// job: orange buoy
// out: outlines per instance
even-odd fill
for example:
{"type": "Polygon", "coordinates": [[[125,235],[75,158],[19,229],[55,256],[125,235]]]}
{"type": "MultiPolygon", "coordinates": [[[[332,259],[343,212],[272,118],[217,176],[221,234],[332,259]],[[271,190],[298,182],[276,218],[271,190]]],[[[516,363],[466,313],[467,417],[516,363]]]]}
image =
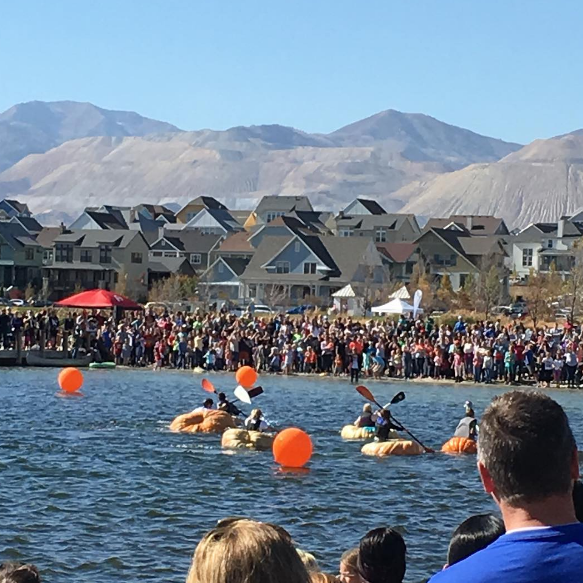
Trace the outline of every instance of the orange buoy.
{"type": "Polygon", "coordinates": [[[443,445],[441,450],[443,453],[456,454],[477,454],[477,445],[475,441],[471,439],[464,437],[453,437],[443,445]]]}
{"type": "Polygon", "coordinates": [[[310,436],[305,432],[298,428],[289,428],[280,432],[275,438],[272,448],[275,462],[284,467],[293,468],[302,468],[311,458],[313,450],[313,446],[310,436]]]}
{"type": "Polygon", "coordinates": [[[67,393],[74,393],[78,391],[83,384],[83,376],[80,370],[74,367],[68,367],[61,370],[58,376],[58,384],[63,391],[67,393]]]}
{"type": "Polygon", "coordinates": [[[236,379],[237,383],[246,389],[251,389],[257,380],[257,373],[255,369],[250,366],[243,366],[237,370],[236,375],[236,379]]]}

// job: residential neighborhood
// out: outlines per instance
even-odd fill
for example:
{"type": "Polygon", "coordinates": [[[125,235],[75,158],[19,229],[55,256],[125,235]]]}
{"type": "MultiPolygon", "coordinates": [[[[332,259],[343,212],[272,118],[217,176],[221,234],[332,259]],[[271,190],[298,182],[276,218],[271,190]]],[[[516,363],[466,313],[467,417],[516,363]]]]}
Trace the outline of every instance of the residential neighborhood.
{"type": "Polygon", "coordinates": [[[146,302],[151,287],[172,276],[196,278],[199,296],[206,301],[258,302],[276,305],[332,305],[334,296],[348,285],[369,302],[385,298],[388,290],[408,283],[419,268],[437,285],[446,276],[455,292],[486,269],[495,268],[505,290],[511,281],[526,281],[532,273],[555,271],[564,278],[573,267],[583,235],[583,211],[560,219],[557,223],[535,223],[513,233],[502,219],[493,216],[463,215],[431,218],[424,223],[413,214],[388,213],[376,200],[357,198],[337,213],[315,209],[307,196],[265,195],[252,210],[232,210],[211,196],[199,196],[177,211],[162,205],[112,206],[89,207],[69,225],[42,227],[25,204],[15,200],[0,200],[0,287],[3,293],[33,289],[36,296],[53,302],[76,290],[100,287],[124,292],[146,302]]]}

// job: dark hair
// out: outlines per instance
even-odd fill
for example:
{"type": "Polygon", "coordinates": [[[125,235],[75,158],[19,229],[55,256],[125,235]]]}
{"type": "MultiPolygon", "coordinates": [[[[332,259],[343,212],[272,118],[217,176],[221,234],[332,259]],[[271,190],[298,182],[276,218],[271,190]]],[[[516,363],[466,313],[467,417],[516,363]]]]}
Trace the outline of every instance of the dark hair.
{"type": "Polygon", "coordinates": [[[478,458],[488,471],[492,479],[497,497],[512,506],[539,501],[553,495],[570,493],[572,486],[571,465],[576,446],[565,412],[560,405],[543,393],[512,391],[494,399],[483,415],[480,427],[480,438],[478,446],[478,458]]]}
{"type": "Polygon", "coordinates": [[[224,392],[220,392],[219,394],[218,392],[218,396],[219,400],[226,400],[226,396],[224,392]]]}
{"type": "Polygon", "coordinates": [[[214,403],[213,400],[214,399],[208,398],[204,401],[203,405],[204,407],[208,407],[206,406],[212,407],[214,403]]]}
{"type": "Polygon", "coordinates": [[[40,583],[40,577],[38,569],[32,564],[15,563],[9,562],[0,565],[0,583],[40,583]]]}
{"type": "Polygon", "coordinates": [[[394,529],[382,527],[371,530],[361,540],[359,545],[358,570],[361,577],[368,583],[402,583],[406,570],[406,546],[402,536],[394,529]]]}
{"type": "Polygon", "coordinates": [[[575,510],[576,517],[579,522],[583,522],[583,482],[579,480],[574,482],[573,493],[573,499],[575,510]]]}
{"type": "Polygon", "coordinates": [[[453,534],[448,548],[447,563],[450,566],[463,560],[475,553],[487,547],[505,533],[505,527],[503,522],[500,518],[490,514],[478,514],[470,517],[462,522],[455,530],[453,534]]]}

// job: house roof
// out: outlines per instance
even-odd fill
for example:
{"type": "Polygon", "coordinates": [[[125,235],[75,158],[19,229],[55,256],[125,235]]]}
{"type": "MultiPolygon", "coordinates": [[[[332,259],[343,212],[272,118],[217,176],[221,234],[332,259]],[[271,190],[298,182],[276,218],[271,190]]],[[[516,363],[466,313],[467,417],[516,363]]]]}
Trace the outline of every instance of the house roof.
{"type": "Polygon", "coordinates": [[[377,202],[373,200],[361,198],[355,199],[363,206],[373,215],[381,215],[386,213],[383,207],[377,202]]]}
{"type": "Polygon", "coordinates": [[[85,212],[102,230],[117,229],[115,230],[123,229],[127,229],[127,225],[119,210],[115,209],[108,212],[102,212],[90,210],[86,210],[85,212]]]}
{"type": "Polygon", "coordinates": [[[416,251],[418,246],[414,243],[399,242],[397,243],[377,243],[376,246],[379,251],[394,263],[406,263],[416,251]]]}
{"type": "Polygon", "coordinates": [[[332,213],[315,211],[303,211],[293,211],[289,216],[283,218],[295,218],[301,222],[305,226],[311,230],[325,234],[329,234],[330,230],[326,226],[326,222],[332,215],[332,213]]]}
{"type": "Polygon", "coordinates": [[[330,273],[330,279],[350,282],[361,265],[364,255],[371,244],[371,240],[367,238],[327,237],[320,237],[319,239],[325,247],[336,266],[336,271],[330,273]]]}
{"type": "MultiPolygon", "coordinates": [[[[166,240],[178,250],[190,253],[209,253],[222,238],[222,235],[206,235],[197,230],[183,230],[181,231],[174,231],[168,232],[162,237],[166,240]]],[[[156,242],[161,239],[159,237],[156,242]]]]}
{"type": "Polygon", "coordinates": [[[410,214],[402,214],[396,213],[392,214],[386,213],[381,215],[359,215],[349,216],[339,215],[336,219],[337,228],[345,227],[349,227],[361,230],[372,230],[379,227],[384,227],[390,230],[398,231],[403,225],[403,224],[411,219],[415,219],[414,215],[410,214]]]}
{"type": "Polygon", "coordinates": [[[269,211],[290,212],[294,210],[305,211],[313,211],[312,205],[308,197],[304,196],[272,195],[267,195],[262,198],[255,210],[257,215],[261,215],[269,211]]]}
{"type": "Polygon", "coordinates": [[[237,231],[241,229],[241,224],[232,216],[228,210],[218,209],[205,209],[227,232],[237,231]]]}
{"type": "Polygon", "coordinates": [[[31,246],[36,247],[40,246],[36,239],[31,236],[21,224],[10,222],[0,222],[0,235],[12,249],[19,249],[25,246],[31,246]]]}
{"type": "Polygon", "coordinates": [[[498,252],[503,251],[500,245],[500,240],[497,236],[471,237],[460,237],[459,240],[464,251],[469,256],[484,256],[494,252],[498,252]]]}
{"type": "Polygon", "coordinates": [[[4,199],[4,201],[8,204],[15,210],[19,213],[30,213],[30,211],[27,204],[26,203],[22,203],[16,200],[12,199],[4,199]]]}
{"type": "Polygon", "coordinates": [[[503,219],[488,215],[452,215],[447,218],[430,218],[424,227],[424,231],[434,228],[444,229],[453,223],[460,228],[468,231],[473,235],[504,235],[509,233],[506,225],[503,219]],[[471,229],[468,228],[471,220],[471,229]]]}
{"type": "Polygon", "coordinates": [[[249,259],[228,257],[221,257],[220,259],[225,262],[232,271],[238,276],[242,275],[246,268],[249,263],[249,259]]]}
{"type": "Polygon", "coordinates": [[[201,208],[221,210],[228,210],[226,206],[222,203],[217,200],[213,197],[203,195],[195,198],[190,201],[183,206],[176,214],[178,214],[188,207],[195,206],[200,206],[201,208]]]}
{"type": "Polygon", "coordinates": [[[233,217],[242,227],[253,213],[255,211],[249,210],[229,210],[232,217],[233,217]]]}
{"type": "Polygon", "coordinates": [[[143,237],[139,231],[127,230],[105,230],[89,229],[87,230],[77,230],[69,231],[58,236],[54,239],[53,243],[72,243],[85,248],[97,248],[103,244],[107,244],[121,248],[127,247],[136,237],[143,237]]]}
{"type": "Polygon", "coordinates": [[[63,233],[63,227],[44,227],[41,231],[36,237],[37,242],[44,248],[51,248],[55,239],[63,233]]]}
{"type": "Polygon", "coordinates": [[[231,234],[223,240],[218,250],[219,253],[247,253],[252,254],[255,250],[253,246],[249,242],[249,233],[243,231],[239,231],[231,234]]]}
{"type": "Polygon", "coordinates": [[[148,262],[148,271],[155,273],[181,273],[185,275],[194,276],[196,273],[194,269],[185,257],[160,257],[148,262]]]}
{"type": "Polygon", "coordinates": [[[27,232],[35,234],[42,232],[43,227],[35,218],[31,217],[20,216],[16,216],[11,219],[11,221],[9,222],[18,223],[25,228],[27,232]]]}

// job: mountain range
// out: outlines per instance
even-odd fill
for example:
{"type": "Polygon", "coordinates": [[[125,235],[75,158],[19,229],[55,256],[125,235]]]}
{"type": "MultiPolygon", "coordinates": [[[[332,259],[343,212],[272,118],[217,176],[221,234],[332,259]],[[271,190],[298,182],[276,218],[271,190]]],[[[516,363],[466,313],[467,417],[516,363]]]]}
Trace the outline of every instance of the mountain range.
{"type": "Polygon", "coordinates": [[[521,226],[532,220],[552,220],[583,203],[583,131],[523,146],[480,135],[442,122],[426,115],[387,110],[327,134],[313,134],[278,125],[241,126],[222,131],[207,130],[184,131],[170,124],[142,117],[136,113],[106,110],[85,102],[35,102],[16,105],[0,115],[0,197],[13,197],[28,203],[32,211],[50,223],[73,220],[85,207],[101,204],[176,203],[182,205],[201,193],[217,197],[233,208],[250,208],[265,194],[308,194],[317,208],[337,209],[357,196],[374,198],[391,211],[402,210],[424,216],[443,216],[452,213],[490,213],[505,218],[511,226],[521,226]]]}

